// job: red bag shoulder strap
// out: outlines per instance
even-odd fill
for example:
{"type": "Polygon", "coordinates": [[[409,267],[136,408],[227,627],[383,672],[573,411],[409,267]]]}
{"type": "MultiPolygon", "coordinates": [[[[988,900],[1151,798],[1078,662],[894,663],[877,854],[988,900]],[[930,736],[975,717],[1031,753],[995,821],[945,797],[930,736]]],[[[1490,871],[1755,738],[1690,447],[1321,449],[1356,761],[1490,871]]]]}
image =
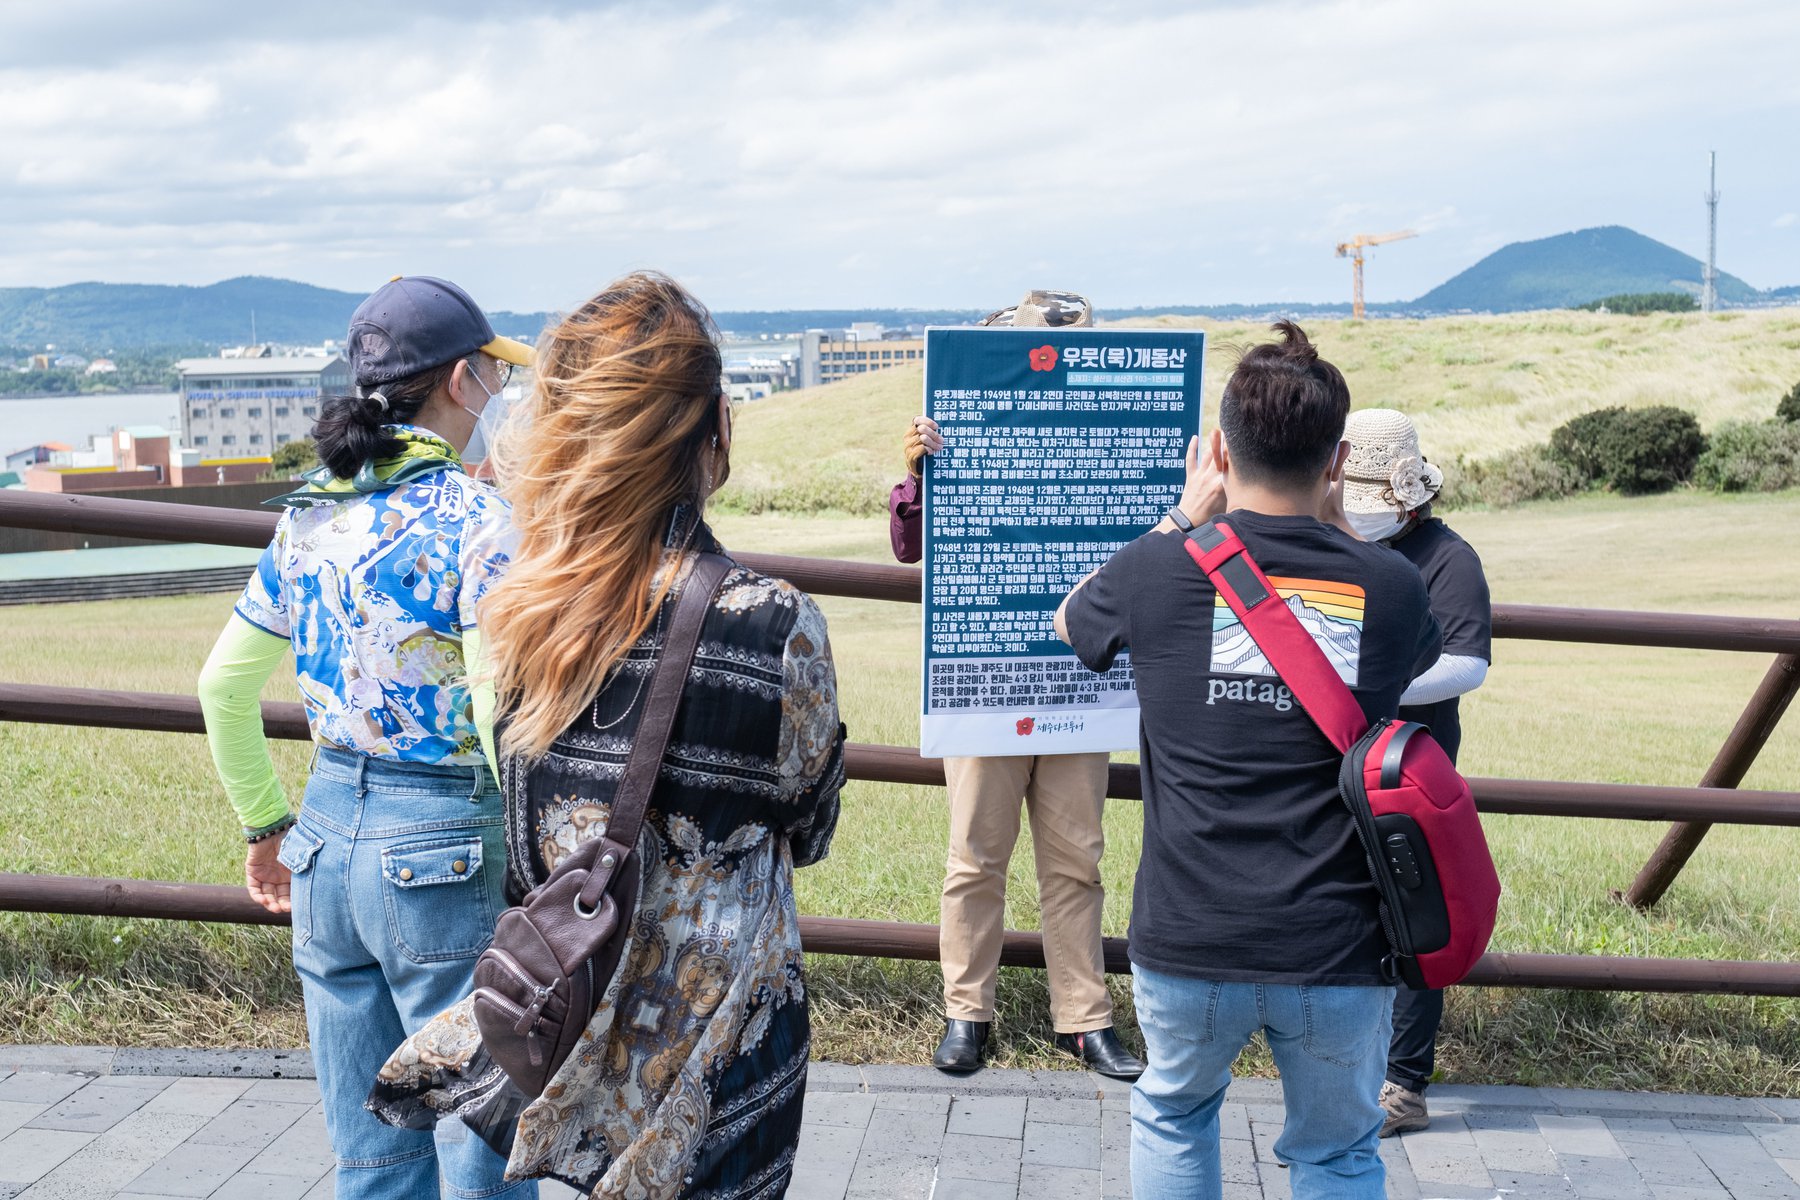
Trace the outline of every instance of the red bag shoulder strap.
{"type": "Polygon", "coordinates": [[[1346,753],[1370,726],[1356,699],[1318,645],[1287,606],[1233,530],[1222,520],[1216,519],[1185,534],[1185,549],[1245,626],[1264,656],[1317,726],[1339,750],[1346,753]]]}

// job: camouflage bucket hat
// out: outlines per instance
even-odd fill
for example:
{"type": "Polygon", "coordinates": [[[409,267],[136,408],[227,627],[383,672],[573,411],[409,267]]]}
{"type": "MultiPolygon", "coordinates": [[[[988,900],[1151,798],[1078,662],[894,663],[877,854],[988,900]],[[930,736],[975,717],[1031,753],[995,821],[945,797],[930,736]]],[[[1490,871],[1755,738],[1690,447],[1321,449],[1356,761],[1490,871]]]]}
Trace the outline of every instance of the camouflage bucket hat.
{"type": "Polygon", "coordinates": [[[1051,290],[1032,290],[1017,304],[989,314],[977,323],[982,326],[1038,327],[1059,328],[1092,326],[1094,321],[1092,307],[1087,298],[1077,293],[1051,290]]]}

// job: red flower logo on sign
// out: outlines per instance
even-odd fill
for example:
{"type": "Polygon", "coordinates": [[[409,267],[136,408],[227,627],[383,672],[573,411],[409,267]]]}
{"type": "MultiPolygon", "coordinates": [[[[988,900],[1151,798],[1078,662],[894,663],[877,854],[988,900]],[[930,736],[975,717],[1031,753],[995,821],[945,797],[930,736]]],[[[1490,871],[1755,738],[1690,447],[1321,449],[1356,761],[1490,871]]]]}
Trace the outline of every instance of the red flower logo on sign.
{"type": "Polygon", "coordinates": [[[1018,720],[1016,726],[1016,731],[1019,736],[1028,736],[1033,733],[1035,726],[1034,718],[1030,717],[1025,717],[1018,720]]]}
{"type": "Polygon", "coordinates": [[[1055,368],[1058,358],[1057,350],[1052,346],[1047,344],[1029,351],[1030,368],[1035,372],[1040,371],[1049,371],[1055,368]]]}

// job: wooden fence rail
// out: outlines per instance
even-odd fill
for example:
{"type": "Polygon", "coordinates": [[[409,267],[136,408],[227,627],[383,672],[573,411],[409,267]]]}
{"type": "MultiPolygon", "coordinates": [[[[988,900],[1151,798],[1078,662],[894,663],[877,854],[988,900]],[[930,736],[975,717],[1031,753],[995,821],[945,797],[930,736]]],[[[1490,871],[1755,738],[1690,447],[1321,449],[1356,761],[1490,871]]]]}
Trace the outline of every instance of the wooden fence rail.
{"type": "MultiPolygon", "coordinates": [[[[1800,792],[1737,790],[1800,687],[1800,621],[1502,604],[1494,607],[1495,637],[1580,643],[1772,653],[1778,657],[1697,788],[1477,778],[1470,780],[1482,812],[1677,822],[1624,898],[1645,907],[1661,897],[1712,823],[1800,827],[1800,792]]],[[[1490,953],[1467,980],[1473,985],[1800,996],[1800,964],[1490,953]]],[[[278,514],[14,490],[0,492],[0,526],[252,547],[268,543],[278,514]]],[[[272,924],[284,921],[257,908],[240,888],[154,881],[0,874],[0,909],[272,924]]],[[[204,732],[197,699],[188,696],[0,683],[0,720],[195,733],[204,732]]],[[[907,567],[759,554],[738,554],[744,564],[818,594],[919,603],[922,574],[907,567]]],[[[817,952],[936,960],[937,926],[805,916],[801,929],[807,949],[817,952]]],[[[846,750],[846,771],[854,779],[942,786],[943,764],[908,747],[853,744],[846,750]]],[[[269,736],[302,740],[310,737],[300,705],[264,702],[263,717],[269,736]]],[[[1043,966],[1041,935],[1008,930],[1001,958],[1007,965],[1043,966]]],[[[1141,799],[1138,771],[1123,764],[1111,768],[1108,796],[1141,799]]],[[[1122,940],[1106,939],[1107,969],[1127,971],[1122,940]]]]}

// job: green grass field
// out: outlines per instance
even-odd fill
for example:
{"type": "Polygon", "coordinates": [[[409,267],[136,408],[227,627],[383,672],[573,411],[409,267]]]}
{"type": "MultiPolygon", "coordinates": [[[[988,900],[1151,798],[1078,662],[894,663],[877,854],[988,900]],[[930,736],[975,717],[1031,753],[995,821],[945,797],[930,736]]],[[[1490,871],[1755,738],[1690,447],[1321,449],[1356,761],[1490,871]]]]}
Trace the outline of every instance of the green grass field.
{"type": "MultiPolygon", "coordinates": [[[[187,1045],[299,1044],[305,1034],[280,930],[10,914],[0,917],[0,1041],[187,1045]]],[[[1488,824],[1506,890],[1496,949],[1787,960],[1800,944],[1800,831],[1716,828],[1661,907],[1643,916],[1610,902],[1606,889],[1626,884],[1662,833],[1661,825],[1495,817],[1488,824]]],[[[1729,500],[1688,493],[1646,500],[1591,498],[1453,517],[1484,557],[1498,601],[1791,616],[1800,578],[1791,532],[1800,526],[1800,493],[1729,500]]],[[[1488,684],[1466,703],[1464,765],[1469,774],[1675,784],[1695,782],[1768,665],[1762,656],[1502,642],[1488,684]]],[[[200,737],[0,724],[0,869],[239,883],[242,851],[200,737]]],[[[1789,1001],[1469,990],[1452,993],[1440,1063],[1446,1079],[1800,1094],[1800,1007],[1789,1001]]],[[[0,609],[0,676],[13,681],[187,693],[232,600],[229,596],[0,609]]],[[[947,831],[942,790],[852,782],[832,857],[798,877],[803,912],[935,922],[947,831]]],[[[924,1062],[933,1047],[940,1001],[935,965],[817,957],[813,965],[818,1053],[835,1059],[924,1062]]],[[[915,744],[919,614],[914,606],[825,598],[851,736],[860,741],[915,744]]],[[[879,520],[724,516],[718,530],[735,549],[885,560],[885,529],[879,520]]],[[[997,1062],[1054,1066],[1040,972],[1004,972],[997,1062]]],[[[1124,934],[1142,819],[1135,803],[1113,801],[1107,815],[1107,933],[1124,934]]],[[[1745,786],[1800,789],[1800,716],[1789,716],[1745,786]]],[[[1029,850],[1022,839],[1009,886],[1008,925],[1038,925],[1029,850]]],[[[280,744],[277,761],[296,794],[305,769],[305,747],[280,744]]],[[[1122,1025],[1130,1026],[1129,987],[1116,980],[1122,1025]]],[[[1242,1068],[1266,1071],[1265,1057],[1251,1051],[1242,1068]]],[[[292,699],[291,684],[278,680],[269,696],[292,699]]]]}
{"type": "MultiPolygon", "coordinates": [[[[1769,418],[1779,397],[1800,377],[1800,308],[1735,313],[1629,316],[1562,311],[1484,317],[1363,321],[1321,319],[1302,322],[1325,356],[1344,370],[1356,407],[1397,407],[1415,417],[1427,457],[1436,462],[1485,457],[1546,439],[1555,427],[1578,413],[1603,406],[1669,404],[1694,412],[1708,431],[1723,420],[1769,418]]],[[[740,451],[723,501],[743,511],[877,513],[900,468],[899,437],[911,415],[922,410],[922,369],[914,364],[745,405],[736,426],[740,451]]],[[[1206,412],[1214,413],[1231,361],[1222,348],[1262,341],[1267,329],[1258,324],[1163,316],[1131,322],[1132,327],[1205,328],[1214,351],[1205,367],[1206,412]]]]}

